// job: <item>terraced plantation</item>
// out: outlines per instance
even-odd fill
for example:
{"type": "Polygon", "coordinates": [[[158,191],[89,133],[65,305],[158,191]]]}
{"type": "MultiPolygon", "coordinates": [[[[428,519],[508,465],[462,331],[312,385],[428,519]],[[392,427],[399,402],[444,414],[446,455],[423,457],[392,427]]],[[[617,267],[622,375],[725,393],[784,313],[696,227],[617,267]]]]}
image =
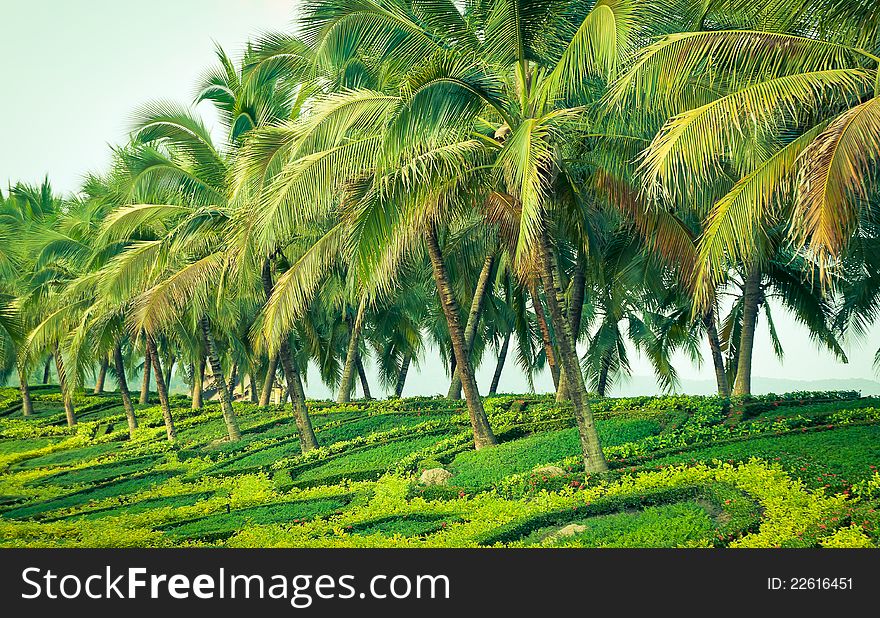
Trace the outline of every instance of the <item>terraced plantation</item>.
{"type": "Polygon", "coordinates": [[[301,455],[291,408],[235,404],[242,439],[228,442],[220,408],[215,403],[195,412],[186,398],[171,399],[178,435],[173,445],[166,439],[161,409],[152,405],[138,406],[139,427],[130,438],[123,409],[115,394],[76,396],[79,424],[68,429],[59,392],[51,387],[34,389],[34,415],[22,417],[15,389],[0,389],[0,543],[4,546],[260,546],[359,546],[796,547],[877,546],[880,521],[880,400],[849,392],[798,393],[729,400],[709,397],[670,396],[623,399],[597,398],[591,403],[611,472],[590,476],[583,473],[579,440],[571,410],[550,396],[496,396],[484,402],[500,445],[475,451],[466,408],[454,400],[421,398],[308,404],[320,448],[301,455]]]}

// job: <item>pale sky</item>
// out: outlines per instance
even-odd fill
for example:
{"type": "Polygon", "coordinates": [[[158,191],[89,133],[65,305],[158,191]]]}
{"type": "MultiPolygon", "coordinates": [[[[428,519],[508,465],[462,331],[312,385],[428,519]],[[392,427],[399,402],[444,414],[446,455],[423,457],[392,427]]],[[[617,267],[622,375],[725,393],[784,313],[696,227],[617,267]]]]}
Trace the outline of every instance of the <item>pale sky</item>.
{"type": "MultiPolygon", "coordinates": [[[[198,77],[213,63],[215,40],[236,56],[247,40],[266,30],[290,30],[297,8],[295,0],[151,0],[145,3],[128,0],[0,0],[0,185],[19,180],[38,182],[47,172],[55,188],[64,192],[76,191],[85,172],[103,169],[109,162],[109,144],[125,143],[132,111],[147,101],[164,98],[190,104],[198,77]]],[[[786,353],[784,363],[777,362],[768,345],[755,348],[754,373],[756,377],[808,380],[859,378],[874,379],[873,356],[880,344],[880,327],[859,345],[849,342],[850,365],[841,364],[814,346],[804,330],[778,309],[773,313],[786,353]]],[[[420,371],[411,373],[407,394],[446,392],[446,379],[438,362],[426,358],[420,371]]],[[[689,380],[714,380],[707,348],[701,369],[683,361],[677,365],[682,378],[689,380]]],[[[500,390],[509,392],[526,391],[526,382],[511,359],[504,372],[500,390]]],[[[490,358],[477,373],[482,390],[487,390],[495,362],[490,358]]],[[[632,352],[635,375],[650,376],[650,366],[632,352]]],[[[199,107],[210,127],[216,123],[209,105],[199,107]]],[[[757,337],[759,344],[768,342],[766,327],[762,322],[757,337]]],[[[325,394],[315,378],[311,382],[315,397],[325,394]]],[[[547,375],[537,385],[540,391],[553,384],[547,375]]]]}

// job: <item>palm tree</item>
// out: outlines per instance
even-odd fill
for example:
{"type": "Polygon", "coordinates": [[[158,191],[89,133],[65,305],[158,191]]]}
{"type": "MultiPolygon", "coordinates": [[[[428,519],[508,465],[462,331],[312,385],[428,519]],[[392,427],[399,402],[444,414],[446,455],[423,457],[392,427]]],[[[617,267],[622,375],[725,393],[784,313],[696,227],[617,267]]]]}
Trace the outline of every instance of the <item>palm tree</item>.
{"type": "MultiPolygon", "coordinates": [[[[713,19],[737,26],[672,34],[644,48],[615,86],[611,101],[635,106],[650,99],[667,119],[643,154],[641,162],[642,185],[649,194],[673,199],[691,193],[699,196],[701,186],[713,185],[725,176],[732,179],[720,198],[714,200],[699,244],[695,288],[703,307],[711,306],[712,291],[727,278],[730,265],[741,264],[744,271],[743,326],[735,394],[747,394],[750,389],[750,363],[763,269],[772,257],[765,249],[768,230],[781,220],[790,222],[790,237],[798,246],[808,243],[809,261],[825,276],[840,257],[858,220],[858,209],[865,201],[880,152],[880,108],[876,103],[879,58],[877,54],[878,22],[864,5],[818,2],[803,11],[799,2],[780,0],[767,4],[740,8],[739,14],[716,15],[713,19]]],[[[704,26],[713,22],[711,14],[703,19],[704,26]]]]}
{"type": "MultiPolygon", "coordinates": [[[[582,82],[611,75],[631,42],[627,29],[608,28],[616,17],[626,24],[629,16],[615,13],[620,6],[604,2],[587,14],[577,11],[560,19],[550,6],[498,1],[489,6],[465,4],[463,16],[453,5],[430,4],[415,11],[405,3],[361,3],[357,8],[325,1],[311,16],[307,38],[313,43],[319,63],[354,56],[341,50],[342,30],[359,43],[355,52],[391,60],[405,80],[404,96],[361,90],[327,97],[319,116],[331,119],[334,142],[324,142],[319,150],[342,178],[374,178],[372,188],[360,194],[355,226],[364,251],[375,250],[376,238],[396,236],[380,229],[379,220],[387,230],[403,220],[411,231],[418,220],[432,265],[473,424],[477,447],[493,443],[475,384],[458,307],[441,250],[439,223],[462,204],[489,197],[516,202],[523,218],[516,250],[517,261],[534,263],[541,280],[564,371],[571,376],[574,405],[583,442],[587,470],[605,469],[582,376],[553,267],[554,258],[548,225],[553,214],[577,200],[565,188],[575,186],[569,170],[554,153],[566,145],[558,136],[576,127],[584,109],[563,99],[583,96],[582,82]],[[377,165],[374,143],[386,144],[384,172],[377,165]],[[354,128],[361,137],[344,144],[337,140],[354,128]],[[474,173],[462,173],[462,163],[474,173]]],[[[290,183],[277,187],[276,195],[292,196],[290,183]]]]}

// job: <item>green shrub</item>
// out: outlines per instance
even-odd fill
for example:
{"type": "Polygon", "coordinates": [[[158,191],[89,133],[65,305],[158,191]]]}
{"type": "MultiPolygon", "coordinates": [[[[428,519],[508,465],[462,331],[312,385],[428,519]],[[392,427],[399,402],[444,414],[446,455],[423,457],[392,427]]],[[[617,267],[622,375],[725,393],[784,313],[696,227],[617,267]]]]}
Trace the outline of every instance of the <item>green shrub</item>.
{"type": "Polygon", "coordinates": [[[50,438],[13,439],[8,439],[0,440],[0,455],[15,453],[22,453],[45,447],[56,442],[59,438],[50,438]]]}
{"type": "Polygon", "coordinates": [[[340,496],[334,499],[295,501],[264,505],[222,513],[190,521],[165,528],[166,533],[177,538],[186,539],[199,539],[213,541],[228,537],[246,526],[278,522],[295,525],[301,520],[329,514],[343,508],[351,500],[351,496],[340,496]]]}
{"type": "Polygon", "coordinates": [[[26,460],[16,466],[23,469],[63,466],[83,462],[107,455],[121,449],[123,444],[116,442],[101,444],[96,444],[80,448],[65,450],[26,460]]]}
{"type": "Polygon", "coordinates": [[[683,453],[665,456],[650,461],[645,464],[654,467],[686,462],[719,460],[724,461],[745,461],[752,457],[758,457],[771,461],[778,461],[794,476],[800,479],[809,487],[826,489],[831,492],[848,490],[852,484],[870,477],[880,458],[880,425],[843,428],[829,431],[798,433],[779,436],[767,436],[726,444],[690,450],[683,453]]]}
{"type": "Polygon", "coordinates": [[[633,513],[625,512],[591,518],[585,521],[586,530],[571,536],[540,544],[554,546],[601,547],[622,547],[666,548],[707,545],[716,532],[714,522],[704,508],[694,502],[683,502],[647,508],[633,513]]]}
{"type": "Polygon", "coordinates": [[[118,461],[56,473],[31,482],[35,484],[47,483],[52,485],[67,486],[81,484],[98,483],[112,479],[116,479],[127,476],[133,473],[146,470],[159,460],[160,456],[149,456],[118,461]]]}
{"type": "Polygon", "coordinates": [[[61,497],[35,502],[1,513],[0,517],[17,519],[33,517],[56,510],[73,508],[94,501],[144,490],[168,480],[176,474],[172,472],[156,472],[75,492],[61,497]]]}
{"type": "Polygon", "coordinates": [[[438,435],[430,435],[417,438],[397,440],[389,443],[355,450],[330,459],[312,467],[292,470],[294,483],[312,485],[321,482],[327,483],[343,478],[354,480],[377,476],[384,472],[398,460],[407,455],[431,445],[441,439],[438,435]]]}
{"type": "Polygon", "coordinates": [[[140,513],[144,513],[155,509],[168,507],[175,508],[191,505],[212,496],[213,492],[197,492],[165,497],[153,498],[129,503],[114,507],[107,507],[65,516],[59,519],[84,519],[91,520],[123,515],[127,517],[140,513]]]}
{"type": "Polygon", "coordinates": [[[395,536],[412,537],[430,534],[442,529],[451,524],[462,520],[453,514],[447,514],[425,513],[402,516],[391,516],[359,523],[346,527],[346,531],[352,534],[379,534],[387,536],[395,536]]]}
{"type": "MultiPolygon", "coordinates": [[[[465,487],[489,487],[508,475],[525,472],[539,466],[553,463],[570,456],[577,456],[581,451],[579,436],[576,428],[542,433],[511,442],[501,444],[494,448],[460,453],[449,466],[454,475],[453,484],[465,487]]],[[[597,422],[597,430],[604,446],[636,441],[659,432],[661,427],[655,420],[630,419],[623,418],[597,422]]]]}

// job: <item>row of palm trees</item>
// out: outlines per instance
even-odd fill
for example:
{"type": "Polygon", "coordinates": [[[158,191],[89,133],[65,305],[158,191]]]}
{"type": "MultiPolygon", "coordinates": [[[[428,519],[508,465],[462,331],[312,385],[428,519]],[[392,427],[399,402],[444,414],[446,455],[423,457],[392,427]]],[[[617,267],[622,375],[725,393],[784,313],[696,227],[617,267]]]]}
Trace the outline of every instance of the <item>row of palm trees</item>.
{"type": "Polygon", "coordinates": [[[774,351],[781,354],[769,302],[774,298],[808,329],[815,342],[845,360],[840,341],[847,329],[862,333],[874,322],[878,304],[875,212],[880,151],[880,12],[875,1],[605,0],[315,0],[298,22],[298,35],[270,33],[249,44],[239,64],[218,48],[218,64],[201,79],[195,101],[214,104],[226,130],[220,145],[190,108],[164,101],[140,108],[129,143],[115,150],[112,169],[88,177],[78,195],[61,200],[49,186],[13,185],[0,203],[0,337],[6,373],[18,372],[25,415],[30,412],[28,381],[54,364],[70,425],[76,422],[73,393],[89,378],[116,377],[132,431],[137,422],[125,375],[140,369],[142,404],[154,381],[170,441],[176,437],[168,390],[172,366],[191,384],[193,408],[201,407],[207,391],[219,399],[230,441],[239,437],[232,392],[245,380],[252,400],[265,406],[276,383],[292,401],[302,451],[318,446],[306,406],[306,370],[311,364],[346,403],[358,377],[365,397],[372,394],[363,364],[372,358],[385,388],[401,396],[409,368],[435,349],[449,369],[449,398],[465,398],[477,449],[496,444],[473,369],[491,353],[496,363],[491,393],[511,352],[529,378],[549,368],[560,401],[570,402],[579,430],[586,472],[607,468],[589,405],[589,388],[602,395],[629,369],[628,344],[647,356],[665,387],[677,384],[672,356],[681,351],[696,361],[708,341],[720,395],[749,394],[757,321],[766,318],[774,351]]]}

